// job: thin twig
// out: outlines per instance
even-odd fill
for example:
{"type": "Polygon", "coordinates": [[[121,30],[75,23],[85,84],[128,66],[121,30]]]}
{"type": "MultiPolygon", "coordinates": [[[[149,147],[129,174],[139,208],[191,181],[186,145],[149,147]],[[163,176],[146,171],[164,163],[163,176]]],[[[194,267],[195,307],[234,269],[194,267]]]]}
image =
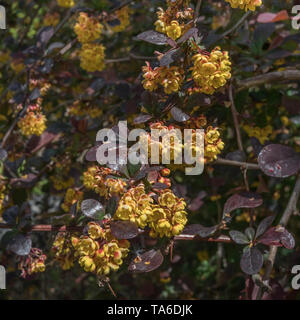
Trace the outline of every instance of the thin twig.
{"type": "MultiPolygon", "coordinates": [[[[292,214],[298,209],[296,208],[300,193],[300,176],[299,174],[295,185],[293,190],[286,208],[280,220],[279,224],[285,227],[286,227],[292,214]]],[[[268,259],[266,263],[265,272],[263,277],[263,281],[265,281],[269,280],[274,264],[276,257],[277,251],[277,247],[275,246],[271,246],[269,252],[269,254],[268,259]]],[[[263,295],[263,291],[261,287],[257,288],[257,286],[255,287],[256,291],[253,298],[255,300],[259,300],[261,299],[263,295]]]]}
{"type": "Polygon", "coordinates": [[[196,6],[194,13],[194,21],[196,20],[199,15],[200,9],[202,2],[202,0],[198,0],[196,6]]]}
{"type": "Polygon", "coordinates": [[[239,150],[243,152],[244,151],[243,148],[241,136],[239,125],[238,117],[238,113],[235,106],[233,95],[232,83],[230,83],[229,90],[229,97],[231,104],[231,110],[235,128],[237,141],[239,150]]]}
{"type": "Polygon", "coordinates": [[[300,80],[300,70],[294,69],[289,69],[291,70],[277,71],[276,71],[268,73],[254,77],[237,81],[237,91],[239,91],[253,87],[271,83],[274,82],[296,80],[300,80]]]}
{"type": "Polygon", "coordinates": [[[251,14],[251,11],[248,11],[248,12],[244,14],[240,20],[231,28],[223,33],[221,37],[222,38],[226,37],[228,35],[237,29],[251,14]]]}
{"type": "Polygon", "coordinates": [[[236,161],[224,159],[222,158],[218,158],[217,160],[212,163],[212,164],[227,165],[232,166],[236,166],[248,169],[259,170],[260,170],[258,164],[243,162],[236,161]]]}

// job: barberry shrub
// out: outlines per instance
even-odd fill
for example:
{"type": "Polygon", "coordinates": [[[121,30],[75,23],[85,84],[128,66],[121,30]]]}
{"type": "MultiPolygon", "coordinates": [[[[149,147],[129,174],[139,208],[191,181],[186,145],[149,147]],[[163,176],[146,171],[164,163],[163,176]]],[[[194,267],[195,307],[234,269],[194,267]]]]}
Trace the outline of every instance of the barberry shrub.
{"type": "MultiPolygon", "coordinates": [[[[72,0],[20,1],[6,2],[7,28],[1,31],[0,56],[0,264],[6,267],[8,287],[16,289],[0,293],[8,298],[105,298],[111,294],[125,298],[176,298],[295,299],[298,295],[290,286],[291,269],[299,260],[299,220],[297,206],[300,191],[299,88],[299,33],[291,27],[292,7],[298,1],[244,0],[206,0],[126,1],[108,0],[86,1],[72,0]],[[102,165],[97,162],[97,150],[101,144],[95,140],[98,130],[111,127],[118,136],[118,122],[126,120],[129,129],[144,128],[144,134],[139,137],[140,144],[158,150],[158,163],[152,164],[150,151],[148,164],[122,163],[102,165]],[[198,129],[203,129],[203,156],[204,172],[200,175],[187,175],[191,163],[176,161],[183,151],[199,154],[198,129]],[[185,129],[192,129],[192,144],[176,141],[174,132],[184,134],[185,129]],[[159,129],[163,140],[152,139],[152,129],[159,129]],[[162,160],[168,155],[170,162],[165,165],[162,160]]],[[[117,155],[122,147],[116,146],[117,155]]]]}

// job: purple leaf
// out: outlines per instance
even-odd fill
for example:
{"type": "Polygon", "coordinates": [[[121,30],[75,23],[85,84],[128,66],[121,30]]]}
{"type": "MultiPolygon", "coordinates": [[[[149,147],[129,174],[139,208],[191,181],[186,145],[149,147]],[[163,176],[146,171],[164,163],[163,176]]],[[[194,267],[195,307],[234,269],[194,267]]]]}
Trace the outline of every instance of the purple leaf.
{"type": "Polygon", "coordinates": [[[176,107],[173,107],[171,110],[171,114],[175,120],[179,122],[183,122],[189,120],[190,118],[190,116],[185,113],[180,109],[176,107]]]}
{"type": "Polygon", "coordinates": [[[276,144],[270,144],[263,148],[260,152],[258,158],[258,164],[260,168],[266,175],[274,177],[283,178],[288,177],[298,172],[300,168],[300,155],[295,151],[291,148],[287,146],[276,144]]]}
{"type": "Polygon", "coordinates": [[[155,251],[157,250],[151,249],[153,250],[148,251],[141,255],[136,257],[130,264],[128,268],[128,272],[129,271],[136,273],[150,272],[156,269],[161,265],[163,261],[163,257],[160,251],[160,250],[155,251]]]}
{"type": "Polygon", "coordinates": [[[254,247],[249,248],[247,246],[243,253],[240,263],[241,268],[243,272],[249,275],[251,275],[255,274],[259,272],[263,265],[263,256],[261,252],[257,249],[254,247]]]}
{"type": "Polygon", "coordinates": [[[138,228],[135,223],[128,221],[113,221],[110,223],[111,231],[112,235],[118,239],[130,239],[134,238],[139,234],[138,229],[138,228]]]}
{"type": "Polygon", "coordinates": [[[265,233],[265,232],[272,224],[275,218],[275,216],[273,215],[268,217],[267,217],[261,221],[259,225],[258,226],[256,233],[256,238],[260,237],[261,235],[265,233]]]}
{"type": "Polygon", "coordinates": [[[137,36],[136,39],[141,40],[154,44],[159,45],[163,45],[167,44],[167,39],[169,38],[165,35],[152,30],[150,30],[142,33],[137,36]]]}

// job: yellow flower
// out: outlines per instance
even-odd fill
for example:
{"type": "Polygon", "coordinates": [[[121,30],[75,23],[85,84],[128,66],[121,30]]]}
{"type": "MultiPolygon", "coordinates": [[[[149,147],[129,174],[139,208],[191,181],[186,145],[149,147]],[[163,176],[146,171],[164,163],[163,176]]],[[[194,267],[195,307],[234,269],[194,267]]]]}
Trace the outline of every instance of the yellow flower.
{"type": "Polygon", "coordinates": [[[57,0],[58,5],[62,7],[69,8],[73,7],[75,5],[74,0],[57,0]]]}
{"type": "Polygon", "coordinates": [[[118,220],[128,220],[136,223],[138,227],[143,228],[146,226],[149,219],[149,217],[152,213],[151,202],[152,204],[153,200],[150,196],[145,193],[144,185],[141,184],[136,187],[129,189],[122,197],[120,201],[116,212],[114,218],[118,220]]]}
{"type": "Polygon", "coordinates": [[[130,24],[130,15],[131,11],[127,5],[119,10],[116,11],[116,17],[120,22],[119,24],[111,28],[113,32],[120,32],[126,29],[130,24]]]}
{"type": "Polygon", "coordinates": [[[228,52],[222,52],[218,46],[209,54],[204,54],[200,53],[193,56],[193,60],[194,64],[192,68],[192,76],[196,84],[199,88],[199,92],[202,92],[208,94],[213,94],[217,88],[221,87],[225,85],[227,80],[231,78],[231,63],[229,60],[228,52]]]}
{"type": "Polygon", "coordinates": [[[267,126],[263,128],[257,127],[253,127],[248,125],[244,125],[243,127],[244,131],[248,134],[249,137],[256,137],[259,141],[262,145],[263,144],[270,139],[271,134],[272,136],[273,129],[271,125],[267,125],[267,126]]]}
{"type": "Polygon", "coordinates": [[[91,257],[87,256],[82,256],[81,258],[80,256],[78,263],[79,261],[80,266],[87,272],[92,272],[96,269],[96,265],[91,257]]]}
{"type": "Polygon", "coordinates": [[[158,205],[152,205],[152,215],[148,218],[150,218],[149,227],[150,225],[150,236],[155,237],[161,237],[165,236],[170,237],[180,234],[182,232],[187,221],[186,214],[188,213],[184,210],[186,205],[185,201],[175,196],[171,190],[165,189],[161,193],[158,199],[158,205]]]}
{"type": "Polygon", "coordinates": [[[27,111],[26,115],[18,121],[18,127],[20,128],[21,132],[24,136],[36,135],[39,136],[45,131],[46,127],[46,118],[40,111],[36,112],[32,111],[27,111]]]}
{"type": "Polygon", "coordinates": [[[204,142],[204,154],[205,160],[206,162],[210,162],[216,159],[217,159],[217,155],[221,153],[221,152],[224,148],[224,144],[220,137],[220,132],[219,134],[218,128],[214,128],[210,126],[208,127],[207,127],[205,131],[204,142]]]}
{"type": "Polygon", "coordinates": [[[99,248],[99,246],[98,242],[94,241],[94,240],[87,236],[81,236],[78,242],[75,247],[76,251],[76,253],[82,256],[83,255],[89,255],[93,256],[99,248]]]}
{"type": "Polygon", "coordinates": [[[61,206],[62,208],[65,212],[69,212],[71,207],[74,203],[78,202],[77,205],[79,206],[83,198],[83,192],[75,190],[76,189],[70,188],[69,188],[66,193],[65,197],[64,202],[61,206]]]}
{"type": "Polygon", "coordinates": [[[86,188],[91,189],[102,196],[105,196],[106,198],[110,197],[114,195],[119,195],[123,194],[126,190],[126,182],[121,179],[117,178],[105,178],[114,172],[111,169],[102,167],[92,166],[83,174],[83,183],[86,188]]]}
{"type": "Polygon", "coordinates": [[[45,26],[55,26],[59,23],[60,19],[60,17],[58,13],[56,12],[52,14],[48,13],[45,15],[44,20],[43,22],[45,26]]]}
{"type": "Polygon", "coordinates": [[[81,49],[79,54],[80,58],[80,66],[85,70],[89,72],[102,71],[105,67],[105,63],[104,61],[105,55],[104,53],[105,49],[103,45],[94,43],[84,43],[81,49]]]}
{"type": "Polygon", "coordinates": [[[83,12],[80,12],[80,14],[74,27],[74,30],[78,38],[79,42],[84,43],[91,42],[98,39],[100,37],[103,27],[99,21],[95,18],[93,17],[89,17],[87,13],[83,12]]]}
{"type": "MultiPolygon", "coordinates": [[[[72,243],[69,238],[67,238],[65,233],[58,233],[52,246],[52,250],[55,254],[55,259],[59,262],[62,269],[65,270],[69,270],[72,266],[73,268],[75,258],[73,252],[73,247],[72,243]]],[[[74,236],[73,239],[75,239],[74,236]]]]}
{"type": "Polygon", "coordinates": [[[172,21],[171,21],[170,25],[166,26],[166,28],[165,28],[167,36],[174,40],[175,40],[181,36],[182,32],[181,28],[178,22],[179,21],[174,20],[172,21]]]}
{"type": "Polygon", "coordinates": [[[105,233],[104,229],[100,227],[100,225],[94,222],[89,222],[88,225],[88,234],[91,239],[96,240],[100,238],[103,239],[105,235],[105,233]]]}
{"type": "Polygon", "coordinates": [[[224,0],[230,4],[232,8],[237,8],[244,9],[245,11],[249,10],[254,11],[256,10],[256,7],[258,7],[262,5],[262,1],[260,0],[224,0]]]}

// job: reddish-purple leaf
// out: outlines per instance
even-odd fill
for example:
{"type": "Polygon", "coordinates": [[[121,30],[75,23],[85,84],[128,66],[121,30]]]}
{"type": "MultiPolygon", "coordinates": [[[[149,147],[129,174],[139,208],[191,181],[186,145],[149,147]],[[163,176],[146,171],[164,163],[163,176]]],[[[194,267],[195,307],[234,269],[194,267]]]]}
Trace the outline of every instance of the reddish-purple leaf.
{"type": "Polygon", "coordinates": [[[105,213],[105,210],[102,204],[98,201],[94,199],[85,199],[87,200],[83,200],[81,204],[81,210],[85,216],[89,217],[88,218],[100,220],[102,219],[105,213]]]}
{"type": "Polygon", "coordinates": [[[185,226],[184,231],[183,229],[182,234],[184,234],[195,235],[203,229],[203,226],[199,224],[192,224],[185,226]]]}
{"type": "Polygon", "coordinates": [[[172,63],[180,58],[183,52],[180,47],[176,49],[172,49],[167,52],[161,57],[159,61],[160,61],[160,66],[168,66],[172,63]]]}
{"type": "Polygon", "coordinates": [[[256,233],[256,238],[260,237],[261,235],[265,233],[265,232],[272,224],[275,218],[275,216],[273,215],[268,217],[267,217],[261,221],[259,225],[258,226],[256,233]]]}
{"type": "Polygon", "coordinates": [[[187,32],[185,32],[183,36],[178,39],[177,43],[179,44],[188,40],[192,37],[197,36],[198,30],[197,28],[193,27],[194,28],[190,28],[187,32]]]}
{"type": "Polygon", "coordinates": [[[250,242],[249,240],[245,234],[239,231],[233,230],[232,229],[229,233],[229,234],[231,238],[235,243],[245,245],[243,244],[248,244],[250,242]]]}
{"type": "Polygon", "coordinates": [[[7,246],[7,250],[11,251],[18,255],[23,256],[28,255],[30,251],[32,246],[32,242],[31,238],[23,234],[19,233],[20,234],[16,234],[9,242],[7,246]]]}
{"type": "Polygon", "coordinates": [[[131,239],[136,237],[139,233],[138,228],[135,223],[128,221],[113,221],[110,223],[111,231],[112,235],[118,239],[131,239]]]}
{"type": "Polygon", "coordinates": [[[148,251],[141,255],[136,257],[130,264],[128,268],[128,272],[129,271],[136,273],[150,272],[156,269],[161,265],[163,261],[163,257],[160,251],[161,250],[157,250],[151,249],[153,250],[148,251]]]}
{"type": "Polygon", "coordinates": [[[13,188],[29,188],[33,186],[37,180],[37,175],[29,173],[25,177],[19,178],[14,178],[10,180],[10,183],[13,188]]]}
{"type": "Polygon", "coordinates": [[[40,136],[32,136],[26,145],[25,150],[28,153],[32,153],[32,154],[36,152],[50,143],[56,138],[60,135],[59,134],[48,131],[46,131],[40,136]]]}
{"type": "Polygon", "coordinates": [[[139,115],[134,119],[134,123],[137,124],[145,123],[146,122],[152,118],[152,116],[148,114],[141,114],[139,115]]]}
{"type": "Polygon", "coordinates": [[[283,178],[288,177],[298,172],[300,168],[300,155],[293,149],[287,146],[276,144],[270,144],[263,148],[260,152],[258,158],[258,164],[260,168],[266,175],[274,177],[283,178]]]}
{"type": "Polygon", "coordinates": [[[259,272],[263,265],[263,256],[262,254],[257,248],[253,247],[246,247],[246,248],[243,253],[240,263],[241,268],[244,273],[251,275],[255,274],[259,272]]]}
{"type": "Polygon", "coordinates": [[[251,192],[243,192],[241,193],[232,195],[226,202],[224,206],[223,213],[223,219],[231,212],[239,208],[254,208],[260,206],[263,202],[261,196],[255,193],[251,192]]]}
{"type": "Polygon", "coordinates": [[[273,245],[276,246],[283,246],[287,248],[288,249],[292,249],[295,245],[295,241],[293,237],[285,228],[281,226],[276,226],[278,227],[272,227],[267,230],[258,240],[259,243],[262,243],[269,246],[273,245]]]}
{"type": "Polygon", "coordinates": [[[138,35],[137,35],[136,39],[141,40],[154,44],[159,45],[163,45],[167,44],[167,39],[169,38],[165,35],[152,30],[148,30],[150,31],[146,31],[138,35]]]}
{"type": "Polygon", "coordinates": [[[219,225],[217,225],[210,227],[205,227],[199,224],[192,224],[185,227],[182,233],[183,234],[199,235],[202,238],[206,238],[212,236],[218,229],[219,225]]]}
{"type": "Polygon", "coordinates": [[[179,121],[177,122],[182,122],[186,121],[190,119],[190,116],[185,113],[180,109],[176,107],[173,107],[171,110],[171,115],[173,116],[174,120],[179,121]]]}

